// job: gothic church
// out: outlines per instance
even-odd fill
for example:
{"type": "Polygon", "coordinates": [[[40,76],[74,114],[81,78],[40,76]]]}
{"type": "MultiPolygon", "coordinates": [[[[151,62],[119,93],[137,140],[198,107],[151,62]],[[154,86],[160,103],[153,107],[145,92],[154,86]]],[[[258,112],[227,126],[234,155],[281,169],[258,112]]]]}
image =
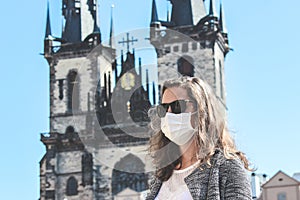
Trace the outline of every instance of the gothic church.
{"type": "MultiPolygon", "coordinates": [[[[41,135],[41,140],[46,147],[46,151],[40,162],[40,200],[83,200],[112,199],[121,192],[128,188],[139,193],[148,189],[149,174],[151,174],[151,162],[147,159],[146,152],[150,135],[148,109],[158,103],[155,98],[160,96],[160,86],[165,79],[174,78],[174,74],[194,76],[203,78],[210,84],[226,111],[226,99],[224,78],[224,59],[229,50],[228,37],[222,7],[220,5],[220,13],[216,13],[214,0],[210,0],[207,10],[203,0],[170,0],[172,7],[170,16],[165,20],[161,20],[157,11],[156,0],[152,0],[152,11],[148,34],[144,36],[155,49],[157,57],[157,74],[151,75],[157,77],[158,82],[151,82],[147,70],[145,75],[146,81],[142,77],[142,58],[136,59],[136,54],[134,50],[129,48],[118,57],[119,50],[115,47],[114,41],[113,24],[111,23],[109,44],[104,44],[101,39],[101,32],[97,22],[97,0],[62,0],[62,14],[65,20],[63,29],[60,38],[52,36],[48,4],[45,36],[44,41],[44,56],[50,67],[49,81],[50,101],[49,133],[41,135]]],[[[127,40],[122,40],[125,45],[136,41],[127,35],[127,40]]]]}

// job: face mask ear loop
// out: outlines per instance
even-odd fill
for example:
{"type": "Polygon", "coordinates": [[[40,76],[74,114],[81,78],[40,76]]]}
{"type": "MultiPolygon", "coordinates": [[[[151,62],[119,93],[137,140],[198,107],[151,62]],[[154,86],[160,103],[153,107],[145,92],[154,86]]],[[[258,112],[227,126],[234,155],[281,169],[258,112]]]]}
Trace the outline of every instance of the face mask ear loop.
{"type": "Polygon", "coordinates": [[[191,115],[197,114],[199,112],[197,111],[193,112],[191,112],[191,115]]]}

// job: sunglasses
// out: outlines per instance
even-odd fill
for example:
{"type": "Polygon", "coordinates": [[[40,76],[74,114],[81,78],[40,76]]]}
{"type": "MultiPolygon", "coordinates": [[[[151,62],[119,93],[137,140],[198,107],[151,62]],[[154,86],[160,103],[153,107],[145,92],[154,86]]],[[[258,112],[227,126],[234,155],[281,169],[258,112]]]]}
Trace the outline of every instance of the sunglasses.
{"type": "Polygon", "coordinates": [[[190,100],[176,100],[170,103],[164,103],[160,104],[156,107],[157,113],[157,115],[161,118],[165,117],[167,112],[169,108],[170,106],[171,108],[171,112],[175,114],[179,114],[180,113],[185,112],[185,111],[187,107],[187,103],[190,102],[194,102],[190,100]]]}

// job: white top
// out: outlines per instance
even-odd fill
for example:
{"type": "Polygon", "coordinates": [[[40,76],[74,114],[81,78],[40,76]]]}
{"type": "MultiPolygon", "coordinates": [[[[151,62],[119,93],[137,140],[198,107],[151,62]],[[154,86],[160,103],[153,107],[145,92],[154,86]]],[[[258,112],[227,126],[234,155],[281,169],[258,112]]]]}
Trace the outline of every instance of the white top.
{"type": "Polygon", "coordinates": [[[191,174],[198,165],[199,161],[184,169],[180,170],[174,170],[173,173],[169,179],[163,183],[158,194],[155,199],[156,200],[193,200],[193,199],[185,182],[184,183],[184,178],[191,174]]]}

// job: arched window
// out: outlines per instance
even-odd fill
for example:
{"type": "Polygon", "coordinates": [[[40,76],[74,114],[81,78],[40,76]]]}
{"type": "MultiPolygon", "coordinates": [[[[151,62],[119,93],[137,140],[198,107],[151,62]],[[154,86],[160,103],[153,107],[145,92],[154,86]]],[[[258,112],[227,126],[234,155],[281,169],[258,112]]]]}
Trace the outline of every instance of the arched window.
{"type": "Polygon", "coordinates": [[[67,105],[68,111],[75,111],[79,109],[79,86],[78,82],[79,82],[77,75],[77,73],[75,70],[71,70],[68,74],[67,78],[68,86],[68,100],[67,105]]]}
{"type": "Polygon", "coordinates": [[[178,67],[178,71],[180,74],[190,76],[194,76],[194,70],[193,59],[191,57],[185,56],[179,59],[177,63],[178,67]]]}
{"type": "Polygon", "coordinates": [[[140,192],[147,189],[148,185],[147,182],[148,178],[147,174],[143,173],[145,165],[144,164],[139,158],[131,154],[128,154],[128,155],[124,157],[118,162],[116,164],[113,171],[112,176],[112,191],[113,195],[115,195],[123,190],[128,187],[135,191],[140,192]],[[140,173],[135,173],[135,172],[139,172],[140,173]]]}
{"type": "Polygon", "coordinates": [[[62,100],[64,96],[63,85],[64,79],[60,79],[59,82],[59,99],[62,100]]]}
{"type": "Polygon", "coordinates": [[[91,153],[85,152],[82,156],[82,162],[81,160],[82,168],[82,185],[84,186],[88,185],[92,185],[93,183],[93,157],[91,153]]]}
{"type": "Polygon", "coordinates": [[[78,184],[76,179],[73,176],[71,177],[67,180],[67,182],[66,195],[70,196],[77,195],[78,193],[78,184]]]}
{"type": "Polygon", "coordinates": [[[74,127],[72,126],[68,126],[66,129],[65,133],[74,133],[75,131],[74,127]]]}

